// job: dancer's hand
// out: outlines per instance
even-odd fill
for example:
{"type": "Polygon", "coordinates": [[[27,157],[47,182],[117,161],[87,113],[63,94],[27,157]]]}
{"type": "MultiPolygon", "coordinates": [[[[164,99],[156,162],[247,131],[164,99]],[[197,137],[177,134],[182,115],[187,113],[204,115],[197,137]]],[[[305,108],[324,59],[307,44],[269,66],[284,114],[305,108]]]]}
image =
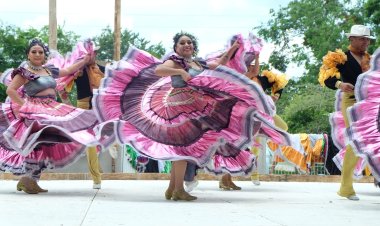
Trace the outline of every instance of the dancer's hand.
{"type": "Polygon", "coordinates": [[[184,70],[183,69],[183,73],[181,73],[181,75],[182,79],[186,82],[190,80],[192,78],[190,74],[184,70]]]}
{"type": "Polygon", "coordinates": [[[86,54],[83,59],[83,60],[85,63],[86,64],[90,63],[91,60],[94,59],[94,55],[90,53],[88,54],[86,54]]]}
{"type": "Polygon", "coordinates": [[[279,98],[279,96],[275,95],[271,95],[272,100],[275,102],[277,102],[279,98]]]}
{"type": "Polygon", "coordinates": [[[236,49],[238,49],[240,46],[240,42],[241,41],[237,40],[232,44],[231,48],[236,49]]]}
{"type": "Polygon", "coordinates": [[[341,84],[340,82],[339,89],[340,89],[344,92],[353,92],[354,90],[354,86],[352,84],[348,83],[346,83],[342,82],[341,84]]]}

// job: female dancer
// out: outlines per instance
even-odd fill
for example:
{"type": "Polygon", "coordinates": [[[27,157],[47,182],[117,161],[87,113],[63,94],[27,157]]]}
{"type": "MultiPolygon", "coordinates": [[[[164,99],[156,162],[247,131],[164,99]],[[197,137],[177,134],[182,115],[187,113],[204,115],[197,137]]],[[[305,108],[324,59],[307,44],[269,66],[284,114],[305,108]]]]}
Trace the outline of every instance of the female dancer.
{"type": "Polygon", "coordinates": [[[37,183],[42,171],[47,168],[61,168],[76,160],[83,152],[87,145],[93,145],[97,144],[92,128],[97,124],[97,120],[92,111],[87,111],[56,102],[56,84],[55,77],[71,75],[84,66],[92,56],[86,55],[80,60],[66,68],[60,69],[44,64],[49,51],[48,47],[39,39],[35,38],[30,41],[26,51],[28,61],[18,68],[13,70],[11,74],[12,79],[6,91],[10,101],[1,104],[0,119],[0,171],[9,171],[17,175],[24,175],[17,184],[17,190],[32,194],[36,194],[40,192],[47,192],[47,190],[40,188],[37,183]]]}
{"type": "MultiPolygon", "coordinates": [[[[259,56],[263,45],[260,39],[252,34],[249,35],[248,39],[244,39],[240,33],[239,35],[234,35],[228,43],[229,46],[237,39],[244,43],[233,55],[230,60],[226,65],[231,68],[239,72],[244,74],[253,81],[259,84],[262,88],[264,92],[271,90],[271,94],[266,96],[267,98],[267,102],[271,107],[272,105],[274,112],[276,107],[275,104],[281,96],[282,92],[288,81],[287,80],[285,75],[272,72],[274,71],[265,70],[260,73],[259,56]]],[[[276,144],[271,141],[268,141],[268,147],[275,147],[276,153],[274,154],[281,156],[281,162],[285,160],[292,163],[303,172],[309,172],[312,162],[312,156],[319,155],[322,150],[322,146],[326,149],[327,145],[323,145],[324,135],[322,134],[291,134],[292,142],[292,146],[287,146],[280,144],[276,144]],[[318,140],[314,139],[318,136],[318,140]]],[[[268,118],[268,120],[273,121],[275,125],[285,131],[287,131],[288,127],[285,121],[279,116],[276,113],[272,118],[268,118]]],[[[259,146],[266,146],[265,142],[260,141],[260,137],[256,137],[256,142],[261,144],[251,148],[251,152],[256,156],[259,156],[260,150],[259,146]]],[[[260,184],[258,172],[254,172],[251,176],[252,182],[256,185],[260,184]]],[[[232,182],[227,181],[223,183],[223,179],[222,177],[222,183],[224,189],[233,189],[237,186],[226,186],[232,182]]]]}
{"type": "Polygon", "coordinates": [[[241,151],[252,145],[254,136],[259,132],[265,135],[271,134],[279,143],[288,143],[287,134],[277,129],[263,118],[262,114],[271,114],[270,109],[263,100],[263,93],[257,85],[251,82],[242,75],[226,67],[216,66],[228,60],[234,50],[227,51],[220,61],[213,64],[209,64],[194,58],[197,51],[197,41],[193,35],[182,32],[175,35],[173,48],[176,53],[163,63],[146,53],[137,49],[130,49],[126,56],[113,67],[106,69],[106,76],[93,99],[93,105],[100,120],[107,121],[97,128],[99,134],[108,135],[110,139],[104,142],[112,143],[114,137],[121,143],[128,143],[140,153],[154,159],[173,161],[170,182],[165,194],[166,199],[193,201],[197,198],[184,191],[183,185],[185,169],[188,161],[192,162],[212,173],[219,175],[227,173],[239,175],[249,174],[255,166],[255,157],[247,151],[241,151]]]}
{"type": "MultiPolygon", "coordinates": [[[[233,52],[231,58],[226,64],[229,67],[245,75],[252,80],[262,86],[264,92],[271,87],[273,91],[271,97],[267,96],[267,101],[274,111],[275,107],[274,101],[275,103],[281,94],[283,88],[286,84],[286,79],[277,79],[281,76],[274,76],[273,73],[269,73],[271,78],[269,79],[265,76],[258,76],[260,71],[259,56],[263,46],[262,40],[251,33],[246,40],[241,34],[234,35],[227,43],[226,48],[229,48],[237,39],[239,43],[243,43],[238,49],[233,52]]],[[[224,190],[241,190],[241,187],[235,185],[232,180],[230,175],[226,174],[221,179],[219,183],[219,187],[224,190]]],[[[287,125],[278,115],[274,115],[273,117],[275,125],[287,132],[287,125]]],[[[252,180],[255,185],[260,185],[258,171],[254,171],[251,177],[252,180]]],[[[217,59],[223,51],[218,52],[207,55],[208,60],[217,59]]],[[[259,154],[259,148],[255,146],[251,148],[251,152],[257,157],[259,154]]],[[[259,137],[256,138],[256,143],[259,143],[259,137]]]]}
{"type": "Polygon", "coordinates": [[[357,156],[364,160],[364,164],[367,163],[375,179],[375,185],[379,187],[380,175],[380,150],[379,143],[380,135],[379,108],[380,104],[378,92],[380,85],[380,49],[377,49],[371,60],[371,69],[358,77],[355,87],[355,96],[357,101],[348,111],[348,118],[350,122],[350,125],[347,129],[345,136],[352,148],[352,149],[357,156]]]}

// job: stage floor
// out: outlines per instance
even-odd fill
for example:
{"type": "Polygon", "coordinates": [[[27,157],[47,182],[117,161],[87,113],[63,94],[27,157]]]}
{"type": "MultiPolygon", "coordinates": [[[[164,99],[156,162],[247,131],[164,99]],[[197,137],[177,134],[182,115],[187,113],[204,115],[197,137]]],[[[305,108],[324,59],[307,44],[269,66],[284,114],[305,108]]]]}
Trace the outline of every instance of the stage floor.
{"type": "Polygon", "coordinates": [[[242,187],[242,191],[223,191],[219,190],[217,181],[201,180],[198,187],[191,193],[199,198],[193,202],[165,200],[164,193],[168,184],[168,180],[103,180],[101,190],[92,189],[92,180],[41,180],[39,184],[50,192],[31,195],[16,191],[17,180],[0,180],[0,200],[1,206],[0,217],[1,225],[72,226],[103,226],[124,225],[133,226],[140,225],[145,226],[170,225],[189,226],[306,226],[334,225],[351,226],[364,225],[369,226],[378,225],[380,208],[380,189],[374,187],[373,183],[357,183],[353,185],[361,201],[352,201],[339,197],[336,193],[340,183],[304,182],[262,182],[260,186],[255,186],[249,181],[236,181],[237,185],[242,187]]]}

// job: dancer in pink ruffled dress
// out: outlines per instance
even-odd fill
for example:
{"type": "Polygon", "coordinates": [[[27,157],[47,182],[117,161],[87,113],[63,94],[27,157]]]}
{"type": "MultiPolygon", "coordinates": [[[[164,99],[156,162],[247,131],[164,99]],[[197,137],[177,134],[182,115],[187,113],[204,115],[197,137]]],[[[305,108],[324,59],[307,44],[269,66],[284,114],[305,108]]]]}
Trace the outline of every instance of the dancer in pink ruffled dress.
{"type": "Polygon", "coordinates": [[[380,175],[380,98],[380,94],[379,90],[380,86],[380,49],[378,49],[373,56],[371,60],[371,69],[358,77],[355,87],[355,96],[357,101],[348,111],[348,118],[350,122],[350,127],[347,128],[345,136],[356,155],[360,157],[361,160],[369,166],[373,176],[375,177],[375,185],[379,187],[380,175]]]}
{"type": "Polygon", "coordinates": [[[225,67],[219,65],[227,62],[238,43],[221,57],[220,61],[209,64],[194,57],[198,50],[197,40],[193,35],[182,32],[175,35],[173,48],[175,52],[163,63],[149,54],[135,48],[131,48],[122,60],[107,68],[105,77],[100,88],[94,93],[93,104],[99,119],[104,122],[97,130],[99,135],[109,136],[108,140],[103,140],[105,145],[112,143],[114,139],[121,143],[127,143],[141,154],[153,159],[173,161],[170,182],[165,194],[166,199],[193,201],[197,198],[184,191],[183,182],[187,161],[194,163],[212,173],[218,175],[228,173],[234,175],[248,175],[255,167],[255,156],[245,150],[252,145],[254,136],[259,133],[271,137],[280,143],[290,143],[286,133],[279,130],[271,123],[264,119],[263,114],[271,114],[271,108],[266,104],[264,94],[259,86],[248,80],[245,76],[225,67]]]}
{"type": "MultiPolygon", "coordinates": [[[[230,68],[235,70],[243,75],[247,70],[247,62],[250,63],[259,53],[262,49],[263,45],[261,39],[250,33],[247,39],[244,38],[242,34],[237,34],[232,36],[227,42],[224,49],[219,50],[206,55],[206,61],[210,64],[220,61],[226,52],[230,51],[230,56],[228,61],[224,65],[230,68]],[[236,43],[240,43],[237,48],[236,43]]],[[[193,190],[198,184],[198,180],[196,178],[198,167],[192,163],[188,163],[187,166],[185,176],[185,190],[189,192],[193,190]]],[[[241,188],[234,183],[230,174],[224,174],[219,181],[219,188],[223,190],[241,190],[241,188]]]]}
{"type": "MultiPolygon", "coordinates": [[[[98,122],[93,111],[88,111],[73,107],[56,101],[56,89],[57,83],[54,78],[69,76],[87,64],[91,57],[89,54],[83,53],[70,66],[60,69],[51,65],[45,65],[49,51],[48,47],[39,39],[35,38],[30,41],[26,53],[28,61],[18,68],[3,74],[5,76],[10,75],[10,79],[7,89],[8,101],[0,105],[0,171],[9,171],[17,175],[23,175],[17,185],[17,190],[23,191],[30,194],[36,194],[40,192],[47,192],[47,190],[40,188],[37,183],[43,170],[63,167],[73,162],[83,154],[87,146],[94,146],[98,144],[92,129],[98,122]]],[[[6,77],[1,81],[7,81],[6,77]]]]}

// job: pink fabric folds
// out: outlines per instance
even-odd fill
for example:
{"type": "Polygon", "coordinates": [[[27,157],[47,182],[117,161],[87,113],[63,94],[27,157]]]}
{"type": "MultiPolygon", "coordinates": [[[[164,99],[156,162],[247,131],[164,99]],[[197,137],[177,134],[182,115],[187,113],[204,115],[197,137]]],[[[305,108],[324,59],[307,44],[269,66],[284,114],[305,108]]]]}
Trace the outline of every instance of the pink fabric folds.
{"type": "Polygon", "coordinates": [[[379,181],[380,179],[380,121],[380,74],[380,49],[378,49],[372,57],[371,70],[368,71],[360,75],[355,86],[355,94],[357,101],[357,103],[349,109],[349,114],[350,126],[346,132],[346,141],[351,145],[358,156],[364,159],[369,166],[374,177],[379,181]]]}
{"type": "Polygon", "coordinates": [[[149,54],[132,47],[123,59],[106,68],[106,72],[100,88],[94,92],[93,105],[99,119],[104,122],[97,129],[98,134],[109,136],[110,140],[104,140],[105,145],[112,143],[114,138],[121,143],[128,143],[140,153],[151,158],[162,160],[188,160],[193,162],[215,174],[228,172],[237,175],[245,175],[255,168],[255,156],[244,150],[253,144],[253,137],[258,133],[272,137],[282,144],[288,142],[287,134],[282,131],[278,131],[272,124],[263,118],[261,114],[272,114],[271,109],[265,102],[265,96],[260,87],[251,82],[242,75],[226,67],[220,67],[215,70],[205,70],[190,80],[187,87],[179,88],[172,88],[170,77],[161,78],[155,74],[154,69],[161,62],[149,54]]]}
{"type": "Polygon", "coordinates": [[[96,125],[97,120],[94,114],[89,110],[87,111],[67,105],[56,102],[54,99],[48,98],[28,98],[28,100],[19,110],[19,118],[11,122],[10,126],[3,133],[4,138],[6,139],[11,147],[24,156],[28,154],[41,144],[52,143],[65,143],[76,142],[85,145],[96,145],[97,141],[91,129],[96,125]]]}
{"type": "Polygon", "coordinates": [[[62,168],[71,164],[80,158],[83,154],[85,150],[85,146],[78,143],[72,143],[60,144],[59,143],[35,149],[34,151],[25,156],[15,151],[9,151],[11,147],[6,147],[0,146],[0,171],[7,171],[11,172],[16,175],[20,175],[27,174],[33,172],[37,172],[39,173],[45,169],[55,169],[62,168]]]}
{"type": "MultiPolygon", "coordinates": [[[[53,50],[51,51],[47,65],[51,64],[58,68],[64,68],[69,66],[82,59],[88,54],[93,54],[95,45],[94,42],[89,39],[86,39],[86,40],[78,42],[71,52],[67,53],[64,57],[57,51],[53,50]]],[[[57,83],[57,88],[55,88],[59,91],[62,91],[68,84],[74,80],[74,76],[67,76],[56,79],[57,83]]]]}
{"type": "Polygon", "coordinates": [[[16,174],[24,174],[35,170],[39,172],[47,168],[58,168],[66,166],[76,160],[83,154],[87,145],[93,146],[98,144],[92,129],[98,122],[92,111],[87,111],[59,103],[53,99],[48,98],[28,98],[27,102],[20,108],[17,117],[12,115],[14,112],[9,110],[9,103],[5,104],[1,104],[0,125],[0,170],[4,171],[8,170],[16,174]]]}
{"type": "Polygon", "coordinates": [[[253,34],[249,32],[248,38],[244,38],[242,34],[238,34],[233,36],[228,40],[226,45],[224,49],[211,53],[206,55],[206,61],[212,61],[221,56],[231,47],[236,39],[240,44],[239,48],[231,59],[226,65],[228,67],[234,69],[239,73],[243,73],[247,72],[247,64],[250,64],[254,59],[255,55],[260,53],[263,47],[263,43],[262,40],[253,34]]]}
{"type": "MultiPolygon", "coordinates": [[[[335,112],[331,113],[329,118],[331,127],[331,135],[334,145],[338,148],[339,152],[332,158],[334,162],[338,168],[338,169],[342,170],[344,159],[344,154],[345,156],[347,142],[346,137],[346,127],[344,121],[343,115],[341,111],[342,92],[339,89],[336,93],[335,106],[335,112]]],[[[354,174],[353,175],[355,179],[359,179],[363,176],[362,173],[366,165],[366,164],[363,158],[359,158],[354,170],[354,174]]]]}

